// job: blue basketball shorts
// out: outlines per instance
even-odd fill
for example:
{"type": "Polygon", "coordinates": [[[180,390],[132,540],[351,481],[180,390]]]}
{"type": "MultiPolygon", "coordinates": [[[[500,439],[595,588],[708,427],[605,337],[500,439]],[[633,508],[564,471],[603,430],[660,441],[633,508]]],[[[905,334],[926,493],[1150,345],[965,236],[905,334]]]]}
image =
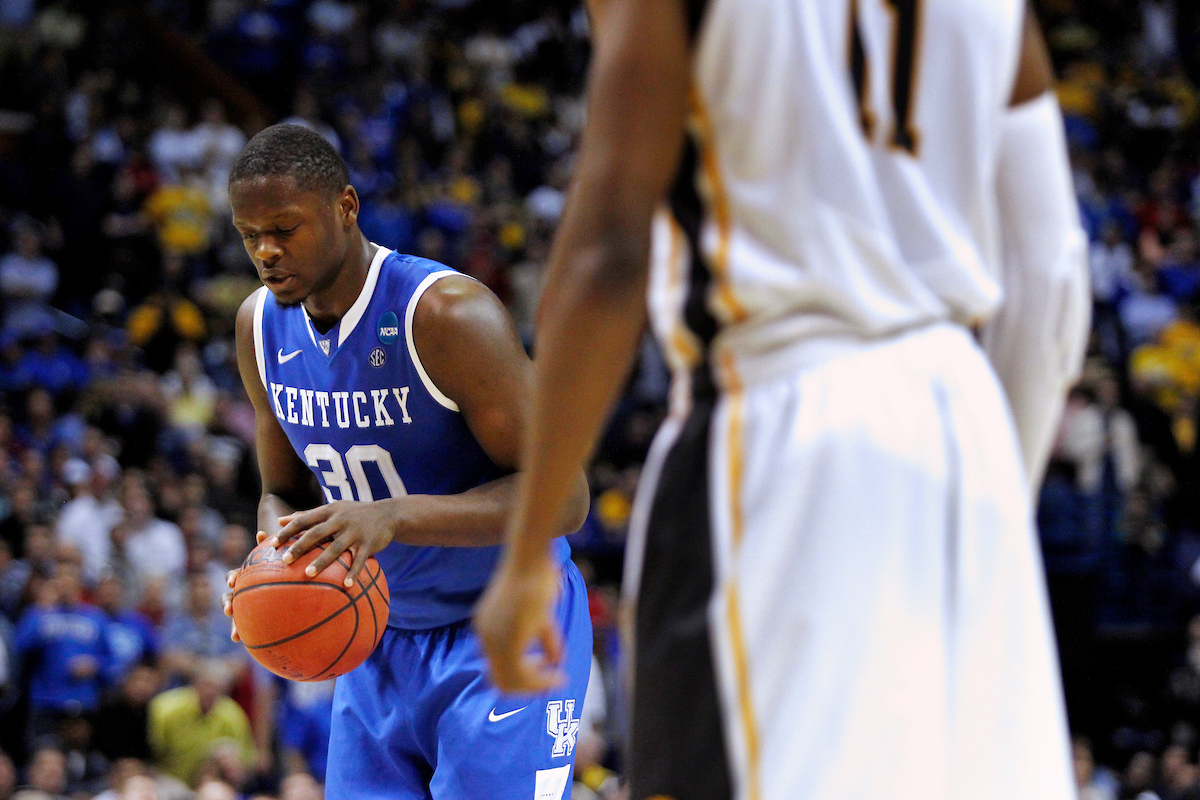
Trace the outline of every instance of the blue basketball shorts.
{"type": "Polygon", "coordinates": [[[567,683],[541,696],[503,695],[489,681],[486,660],[469,620],[440,628],[417,632],[388,627],[373,654],[356,669],[336,680],[325,797],[336,800],[568,800],[573,776],[574,752],[591,665],[592,633],[585,584],[576,566],[568,561],[562,572],[562,591],[556,615],[564,633],[564,667],[567,683]]]}

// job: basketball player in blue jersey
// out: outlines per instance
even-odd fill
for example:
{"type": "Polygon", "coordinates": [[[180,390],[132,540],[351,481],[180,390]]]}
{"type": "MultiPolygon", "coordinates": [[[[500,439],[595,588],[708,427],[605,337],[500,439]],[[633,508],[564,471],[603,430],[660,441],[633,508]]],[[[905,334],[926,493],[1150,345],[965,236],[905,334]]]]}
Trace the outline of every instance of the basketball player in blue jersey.
{"type": "MultiPolygon", "coordinates": [[[[563,539],[554,546],[560,577],[556,609],[566,635],[541,642],[564,678],[554,689],[538,695],[502,696],[487,677],[484,657],[468,622],[473,606],[492,572],[515,489],[531,369],[513,326],[498,299],[480,284],[436,262],[391,252],[368,241],[358,228],[359,201],[341,158],[320,136],[303,127],[277,124],[254,137],[239,156],[229,177],[233,221],[265,286],[246,299],[237,316],[237,351],[241,377],[255,409],[257,454],[262,482],[258,538],[282,548],[288,562],[324,541],[328,547],[307,570],[313,576],[345,551],[353,555],[348,586],[373,554],[387,576],[391,595],[389,626],[367,662],[337,681],[325,797],[453,800],[567,798],[570,793],[574,748],[590,666],[591,632],[584,586],[563,539]]],[[[586,482],[578,474],[571,509],[560,521],[563,534],[582,524],[587,502],[586,482]]]]}

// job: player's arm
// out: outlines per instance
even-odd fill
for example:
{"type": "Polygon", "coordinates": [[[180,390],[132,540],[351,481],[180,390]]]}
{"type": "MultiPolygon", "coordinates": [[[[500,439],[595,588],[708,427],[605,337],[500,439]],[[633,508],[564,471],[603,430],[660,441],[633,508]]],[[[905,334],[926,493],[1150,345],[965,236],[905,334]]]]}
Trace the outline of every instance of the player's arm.
{"type": "Polygon", "coordinates": [[[558,634],[552,615],[555,584],[548,544],[569,495],[569,477],[587,461],[631,364],[645,324],[645,294],[652,214],[664,198],[679,161],[684,137],[690,76],[690,46],[683,0],[608,0],[596,25],[588,99],[587,122],[571,193],[553,246],[538,333],[532,422],[527,439],[521,490],[510,526],[506,554],[477,610],[476,625],[492,665],[493,679],[503,691],[541,691],[558,681],[554,655],[558,634]],[[540,640],[544,655],[526,655],[533,642],[540,640]]]}
{"type": "MultiPolygon", "coordinates": [[[[495,465],[514,473],[458,495],[432,496],[423,504],[421,517],[411,519],[397,540],[415,544],[501,544],[516,496],[522,461],[522,441],[532,406],[533,368],[509,314],[493,293],[476,280],[451,275],[435,282],[419,301],[414,316],[413,333],[415,346],[433,384],[457,404],[473,436],[495,465]]],[[[581,466],[564,475],[569,491],[561,515],[552,525],[552,538],[577,530],[586,517],[589,501],[587,485],[581,466]]]]}
{"type": "Polygon", "coordinates": [[[1090,302],[1087,265],[1087,240],[1079,222],[1060,110],[1051,89],[1053,76],[1048,53],[1033,11],[1027,10],[1020,65],[1002,135],[999,157],[997,187],[1001,222],[1003,305],[983,331],[983,343],[1005,390],[1014,417],[1030,488],[1035,492],[1047,463],[1067,390],[1079,374],[1088,339],[1090,302]]]}
{"type": "MultiPolygon", "coordinates": [[[[278,531],[280,517],[293,513],[296,507],[305,507],[315,501],[311,474],[297,456],[273,412],[258,369],[255,349],[254,322],[256,295],[252,294],[242,302],[236,317],[235,329],[237,361],[240,375],[255,412],[255,446],[262,487],[257,514],[257,541],[264,541],[268,531],[278,531]]],[[[232,615],[231,593],[227,592],[221,599],[226,616],[232,615]]],[[[226,577],[231,588],[237,570],[231,570],[226,577]]],[[[231,639],[238,640],[236,627],[232,627],[231,639]]]]}
{"type": "Polygon", "coordinates": [[[307,467],[300,461],[274,413],[258,370],[255,348],[254,323],[256,294],[245,299],[237,314],[235,327],[237,360],[240,376],[255,412],[255,440],[257,460],[262,487],[257,516],[260,542],[264,534],[278,530],[280,517],[319,501],[313,489],[313,478],[307,467]]]}
{"type": "MultiPolygon", "coordinates": [[[[521,436],[528,416],[532,369],[511,319],[500,301],[484,285],[463,276],[448,276],[432,284],[419,300],[413,320],[414,345],[432,383],[456,405],[477,442],[496,465],[513,473],[456,495],[409,495],[366,503],[339,501],[285,517],[277,538],[283,543],[298,535],[282,556],[286,562],[300,556],[319,541],[331,540],[331,544],[306,570],[314,576],[348,548],[355,553],[346,581],[351,582],[368,556],[393,542],[425,546],[483,546],[500,544],[515,500],[521,453],[521,436]]],[[[582,468],[563,476],[568,487],[567,498],[552,526],[553,538],[577,529],[587,514],[588,494],[582,468]]]]}

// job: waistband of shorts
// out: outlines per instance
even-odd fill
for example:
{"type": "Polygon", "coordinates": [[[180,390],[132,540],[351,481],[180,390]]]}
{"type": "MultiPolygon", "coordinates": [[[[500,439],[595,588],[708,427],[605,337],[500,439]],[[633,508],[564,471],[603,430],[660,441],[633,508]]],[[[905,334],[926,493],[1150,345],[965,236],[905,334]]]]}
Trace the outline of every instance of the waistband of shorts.
{"type": "Polygon", "coordinates": [[[971,332],[964,326],[948,321],[935,321],[874,337],[867,337],[848,334],[806,338],[764,352],[742,352],[729,348],[717,347],[714,351],[714,378],[721,389],[728,390],[743,386],[766,383],[816,367],[831,360],[869,353],[927,337],[936,338],[946,337],[973,341],[971,332]]]}

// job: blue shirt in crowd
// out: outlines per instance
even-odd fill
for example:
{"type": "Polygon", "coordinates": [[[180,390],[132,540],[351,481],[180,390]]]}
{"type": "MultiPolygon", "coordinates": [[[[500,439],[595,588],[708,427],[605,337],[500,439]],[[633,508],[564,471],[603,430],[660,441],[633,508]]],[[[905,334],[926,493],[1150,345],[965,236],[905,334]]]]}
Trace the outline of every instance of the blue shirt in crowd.
{"type": "Polygon", "coordinates": [[[29,681],[29,697],[33,709],[59,711],[93,711],[98,707],[102,688],[112,667],[106,633],[107,621],[100,609],[81,604],[70,607],[43,608],[33,607],[24,613],[18,623],[14,638],[18,658],[29,681]],[[81,657],[94,659],[98,670],[87,677],[75,677],[71,669],[81,657]]]}

